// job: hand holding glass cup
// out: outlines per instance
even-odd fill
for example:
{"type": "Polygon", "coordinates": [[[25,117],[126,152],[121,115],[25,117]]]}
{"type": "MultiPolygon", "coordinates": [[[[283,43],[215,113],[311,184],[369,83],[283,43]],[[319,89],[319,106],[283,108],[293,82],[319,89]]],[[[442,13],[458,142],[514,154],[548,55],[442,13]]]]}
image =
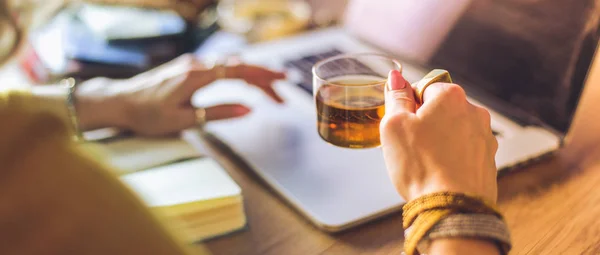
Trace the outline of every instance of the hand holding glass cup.
{"type": "MultiPolygon", "coordinates": [[[[324,141],[336,146],[355,149],[376,147],[380,145],[379,124],[385,113],[385,95],[387,76],[392,69],[402,72],[402,66],[398,61],[383,55],[365,53],[361,54],[345,54],[326,59],[316,64],[313,68],[313,94],[315,98],[317,113],[317,123],[318,133],[324,141]]],[[[422,103],[423,93],[427,86],[436,82],[452,82],[448,72],[440,69],[435,69],[418,82],[412,85],[414,90],[417,103],[422,103]]]]}

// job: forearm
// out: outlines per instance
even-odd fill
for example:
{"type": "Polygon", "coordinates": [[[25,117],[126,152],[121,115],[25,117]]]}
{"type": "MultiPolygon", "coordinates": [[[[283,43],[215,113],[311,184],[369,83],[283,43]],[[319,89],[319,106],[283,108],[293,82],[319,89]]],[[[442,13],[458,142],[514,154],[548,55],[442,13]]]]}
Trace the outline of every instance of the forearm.
{"type": "Polygon", "coordinates": [[[459,238],[446,239],[440,239],[432,241],[431,245],[427,254],[432,255],[457,255],[468,254],[491,255],[501,255],[497,245],[491,241],[471,239],[459,238]]]}

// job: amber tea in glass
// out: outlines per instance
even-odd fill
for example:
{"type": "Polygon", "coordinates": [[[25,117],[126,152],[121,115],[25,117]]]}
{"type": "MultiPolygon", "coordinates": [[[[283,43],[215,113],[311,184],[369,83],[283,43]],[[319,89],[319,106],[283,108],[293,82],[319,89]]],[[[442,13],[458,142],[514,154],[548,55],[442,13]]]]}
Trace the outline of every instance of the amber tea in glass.
{"type": "Polygon", "coordinates": [[[401,66],[397,61],[381,55],[373,54],[354,54],[352,55],[342,55],[330,58],[316,64],[313,68],[313,85],[317,114],[317,125],[318,133],[324,141],[337,146],[348,148],[368,148],[380,146],[379,125],[385,111],[384,91],[388,73],[393,69],[401,71],[401,66]]]}

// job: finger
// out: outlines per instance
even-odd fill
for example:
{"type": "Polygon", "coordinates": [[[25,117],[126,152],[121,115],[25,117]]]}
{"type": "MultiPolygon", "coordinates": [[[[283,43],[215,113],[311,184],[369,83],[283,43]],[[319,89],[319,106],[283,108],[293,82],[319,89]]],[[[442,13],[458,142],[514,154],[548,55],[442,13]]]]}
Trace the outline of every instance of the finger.
{"type": "Polygon", "coordinates": [[[261,67],[249,65],[241,65],[240,68],[241,68],[240,77],[241,78],[251,85],[258,87],[266,93],[271,98],[278,103],[283,103],[284,101],[275,91],[273,88],[274,83],[276,80],[285,79],[286,75],[283,73],[269,70],[261,67]]]}
{"type": "Polygon", "coordinates": [[[271,73],[271,77],[276,80],[279,80],[286,79],[286,74],[282,72],[274,71],[268,71],[271,73]]]}
{"type": "Polygon", "coordinates": [[[248,65],[243,65],[243,64],[239,67],[241,67],[243,72],[242,76],[244,76],[241,78],[256,76],[266,77],[271,80],[285,79],[286,78],[286,74],[282,72],[271,70],[260,66],[248,65]]]}
{"type": "Polygon", "coordinates": [[[474,105],[475,112],[477,113],[483,125],[483,127],[487,129],[486,131],[492,132],[491,129],[491,116],[488,110],[484,108],[477,106],[474,105]]]}
{"type": "Polygon", "coordinates": [[[491,153],[495,156],[496,153],[498,149],[498,145],[499,146],[497,138],[492,134],[488,135],[487,137],[489,145],[491,148],[491,153]]]}
{"type": "Polygon", "coordinates": [[[280,104],[284,102],[283,98],[281,98],[274,89],[270,86],[261,86],[261,88],[264,92],[265,93],[274,100],[278,103],[280,103],[280,104]]]}
{"type": "MultiPolygon", "coordinates": [[[[204,121],[213,121],[241,117],[247,114],[251,111],[248,107],[240,104],[223,104],[204,108],[205,117],[204,121]]],[[[174,122],[182,122],[180,123],[173,123],[177,126],[182,126],[182,128],[192,127],[197,125],[198,121],[197,110],[192,107],[186,107],[185,111],[180,111],[175,117],[174,122]]]]}
{"type": "Polygon", "coordinates": [[[215,106],[205,108],[206,114],[206,120],[209,121],[219,120],[226,119],[241,117],[247,114],[251,111],[248,107],[240,104],[224,104],[215,106]]]}
{"type": "Polygon", "coordinates": [[[431,85],[427,87],[423,93],[423,106],[425,106],[429,103],[434,103],[439,101],[438,99],[442,98],[445,100],[449,100],[456,103],[461,102],[467,102],[466,92],[459,85],[450,83],[438,83],[431,84],[431,85]]]}
{"type": "Polygon", "coordinates": [[[485,136],[486,147],[487,149],[487,156],[491,159],[492,159],[490,163],[490,169],[493,169],[490,174],[496,174],[496,167],[495,158],[498,150],[498,146],[499,146],[497,138],[492,134],[489,134],[485,136]]]}
{"type": "Polygon", "coordinates": [[[404,112],[415,113],[416,103],[414,97],[414,93],[412,88],[409,84],[404,78],[399,71],[393,70],[388,74],[387,88],[385,94],[386,113],[389,112],[404,112]]]}

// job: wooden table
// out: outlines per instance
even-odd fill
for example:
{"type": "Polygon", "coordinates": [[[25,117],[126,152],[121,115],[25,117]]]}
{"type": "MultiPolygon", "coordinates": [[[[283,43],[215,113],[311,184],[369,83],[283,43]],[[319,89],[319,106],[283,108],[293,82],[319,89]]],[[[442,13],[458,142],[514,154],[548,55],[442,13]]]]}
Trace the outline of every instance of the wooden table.
{"type": "MultiPolygon", "coordinates": [[[[499,207],[505,215],[512,232],[514,247],[511,254],[600,254],[600,161],[600,117],[597,113],[600,109],[600,81],[600,58],[596,58],[594,69],[584,93],[565,146],[557,155],[547,161],[506,174],[499,178],[499,207]]],[[[206,246],[214,255],[263,255],[356,254],[398,254],[402,251],[403,233],[400,214],[396,214],[374,222],[337,234],[332,235],[319,231],[288,206],[253,174],[230,163],[226,163],[232,176],[242,186],[249,225],[248,230],[207,242],[206,246]]]]}

